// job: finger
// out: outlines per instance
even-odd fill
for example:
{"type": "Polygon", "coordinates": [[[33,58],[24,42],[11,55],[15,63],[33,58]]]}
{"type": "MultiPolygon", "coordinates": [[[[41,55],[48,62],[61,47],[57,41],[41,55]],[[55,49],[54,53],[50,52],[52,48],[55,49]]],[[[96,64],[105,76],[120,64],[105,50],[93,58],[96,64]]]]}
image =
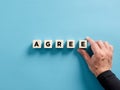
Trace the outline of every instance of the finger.
{"type": "Polygon", "coordinates": [[[100,49],[104,49],[105,47],[104,43],[102,43],[104,42],[100,40],[100,41],[97,42],[97,43],[100,48],[100,49]]]}
{"type": "Polygon", "coordinates": [[[106,42],[104,42],[105,48],[109,49],[109,44],[106,40],[106,42]]]}
{"type": "Polygon", "coordinates": [[[90,43],[91,47],[92,50],[94,54],[100,51],[98,50],[100,49],[96,42],[92,39],[88,37],[86,38],[89,43],[90,43]]]}
{"type": "Polygon", "coordinates": [[[90,58],[91,59],[88,53],[83,49],[78,49],[78,51],[84,58],[87,64],[91,63],[90,62],[90,58]]]}
{"type": "Polygon", "coordinates": [[[112,45],[109,45],[110,50],[113,51],[114,49],[112,45]]]}
{"type": "Polygon", "coordinates": [[[96,42],[97,44],[100,49],[100,46],[97,40],[96,42]]]}

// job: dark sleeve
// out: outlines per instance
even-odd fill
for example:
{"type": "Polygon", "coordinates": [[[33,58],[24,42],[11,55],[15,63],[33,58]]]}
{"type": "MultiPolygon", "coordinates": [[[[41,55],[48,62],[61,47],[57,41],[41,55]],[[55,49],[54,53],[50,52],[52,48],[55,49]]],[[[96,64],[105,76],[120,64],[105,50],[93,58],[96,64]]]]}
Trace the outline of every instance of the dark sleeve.
{"type": "Polygon", "coordinates": [[[106,71],[101,74],[97,77],[98,80],[105,90],[120,90],[120,80],[116,77],[114,73],[111,73],[113,72],[109,70],[107,71],[106,71]]]}

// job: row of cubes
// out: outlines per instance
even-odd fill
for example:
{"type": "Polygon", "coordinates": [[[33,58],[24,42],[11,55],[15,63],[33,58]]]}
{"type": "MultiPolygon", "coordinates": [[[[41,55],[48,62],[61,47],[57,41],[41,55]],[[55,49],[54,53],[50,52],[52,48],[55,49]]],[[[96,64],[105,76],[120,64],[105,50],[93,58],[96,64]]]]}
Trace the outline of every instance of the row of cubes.
{"type": "MultiPolygon", "coordinates": [[[[52,48],[53,46],[53,40],[44,40],[42,43],[42,40],[33,40],[33,46],[32,44],[33,48],[42,48],[42,44],[44,41],[44,48],[52,48]]],[[[55,40],[55,48],[64,48],[65,44],[64,46],[64,40],[55,40]]],[[[75,48],[75,40],[67,40],[66,47],[69,48],[75,48]]],[[[87,48],[87,40],[79,40],[79,48],[87,48]]]]}

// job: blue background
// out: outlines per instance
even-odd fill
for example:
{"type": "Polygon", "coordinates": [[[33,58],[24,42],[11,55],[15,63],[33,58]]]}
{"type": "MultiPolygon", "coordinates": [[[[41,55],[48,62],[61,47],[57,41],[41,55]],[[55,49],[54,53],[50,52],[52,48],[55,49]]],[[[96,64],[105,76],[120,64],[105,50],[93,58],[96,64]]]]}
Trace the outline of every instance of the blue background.
{"type": "Polygon", "coordinates": [[[119,68],[120,64],[120,37],[119,39],[120,33],[120,0],[0,0],[0,90],[103,90],[103,89],[95,77],[89,70],[83,58],[77,53],[76,49],[71,50],[66,48],[58,50],[54,48],[45,50],[44,48],[37,50],[32,49],[32,40],[37,39],[45,40],[46,39],[50,39],[54,40],[58,39],[62,39],[65,41],[69,39],[75,39],[77,44],[78,39],[83,39],[87,36],[89,36],[96,40],[102,40],[107,41],[114,46],[114,51],[113,66],[112,70],[120,79],[120,72],[119,68]]]}

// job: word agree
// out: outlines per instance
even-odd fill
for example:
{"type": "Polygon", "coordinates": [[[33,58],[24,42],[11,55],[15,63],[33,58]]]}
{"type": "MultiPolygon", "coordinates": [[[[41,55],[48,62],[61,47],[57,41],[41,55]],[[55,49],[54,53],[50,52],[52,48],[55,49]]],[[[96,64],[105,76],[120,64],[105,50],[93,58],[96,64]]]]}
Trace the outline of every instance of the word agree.
{"type": "MultiPolygon", "coordinates": [[[[33,48],[41,48],[42,46],[42,40],[33,40],[33,48]]],[[[64,48],[64,41],[62,40],[56,40],[55,43],[55,48],[64,48]]],[[[53,41],[51,40],[44,40],[44,48],[52,48],[53,44],[53,41]]],[[[66,47],[69,48],[75,48],[75,40],[67,40],[67,42],[66,47]]],[[[87,48],[87,40],[79,40],[79,48],[87,48]]]]}

